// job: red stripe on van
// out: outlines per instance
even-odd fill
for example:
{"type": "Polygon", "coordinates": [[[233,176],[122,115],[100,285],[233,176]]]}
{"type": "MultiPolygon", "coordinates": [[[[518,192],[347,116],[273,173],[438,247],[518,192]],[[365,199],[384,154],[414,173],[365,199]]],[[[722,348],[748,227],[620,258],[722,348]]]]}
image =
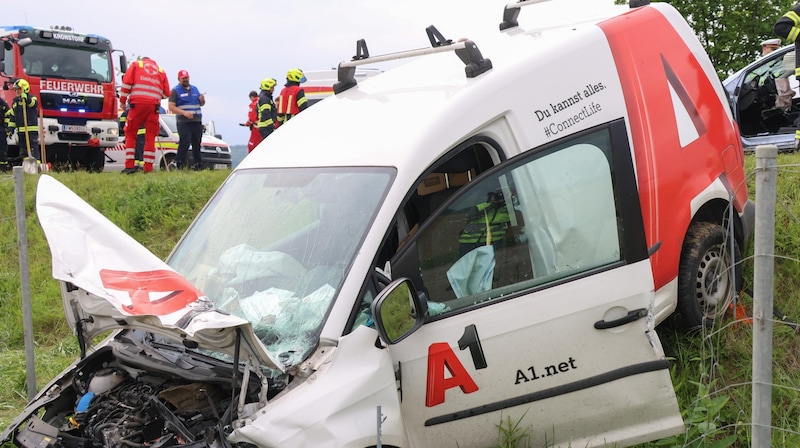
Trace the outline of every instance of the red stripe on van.
{"type": "MultiPolygon", "coordinates": [[[[646,7],[599,23],[607,37],[619,75],[631,128],[643,215],[649,248],[661,241],[661,248],[651,257],[655,288],[659,289],[677,276],[682,241],[691,219],[690,201],[716,179],[726,174],[721,152],[727,148],[741,151],[736,129],[726,112],[727,104],[722,104],[716,89],[722,87],[715,72],[706,74],[696,57],[666,17],[654,7],[646,7]],[[671,98],[670,79],[700,137],[682,148],[680,144],[676,116],[671,98]],[[663,228],[656,226],[661,221],[663,228]]],[[[738,178],[729,177],[730,185],[736,188],[739,211],[747,196],[743,175],[738,178]]]]}

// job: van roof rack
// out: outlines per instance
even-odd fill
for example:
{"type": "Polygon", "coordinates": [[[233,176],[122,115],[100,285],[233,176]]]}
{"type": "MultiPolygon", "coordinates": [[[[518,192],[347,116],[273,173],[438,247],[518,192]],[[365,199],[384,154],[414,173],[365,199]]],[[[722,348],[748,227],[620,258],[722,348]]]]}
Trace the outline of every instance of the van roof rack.
{"type": "MultiPolygon", "coordinates": [[[[508,4],[504,7],[503,16],[503,20],[499,26],[500,31],[516,27],[519,25],[517,20],[522,7],[546,2],[551,0],[520,0],[516,3],[508,4]]],[[[628,4],[631,9],[648,5],[652,2],[649,0],[628,0],[628,4]]]]}
{"type": "Polygon", "coordinates": [[[338,81],[333,87],[335,95],[357,85],[355,78],[355,71],[357,66],[373,63],[396,60],[412,57],[445,52],[454,51],[465,65],[466,78],[476,77],[492,68],[491,60],[483,58],[481,53],[473,41],[466,39],[455,42],[446,38],[432,25],[425,29],[432,47],[386,54],[370,57],[366,43],[364,39],[359,39],[356,44],[356,55],[349,61],[344,61],[339,64],[337,72],[338,81]]]}

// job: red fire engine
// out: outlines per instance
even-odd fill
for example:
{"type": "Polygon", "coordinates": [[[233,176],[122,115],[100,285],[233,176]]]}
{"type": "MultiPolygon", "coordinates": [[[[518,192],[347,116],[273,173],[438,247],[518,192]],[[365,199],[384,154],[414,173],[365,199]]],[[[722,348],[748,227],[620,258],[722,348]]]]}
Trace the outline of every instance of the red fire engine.
{"type": "MultiPolygon", "coordinates": [[[[46,150],[43,154],[56,168],[85,168],[91,171],[102,171],[104,164],[104,149],[115,146],[118,141],[118,110],[116,94],[115,67],[112,58],[113,48],[110,40],[99,35],[74,33],[69,27],[56,27],[45,29],[28,26],[0,26],[0,40],[3,44],[3,50],[0,54],[0,96],[11,105],[14,95],[12,85],[18,78],[29,81],[32,94],[38,97],[40,102],[40,140],[46,150]]],[[[25,152],[18,147],[16,135],[9,138],[9,157],[23,156],[25,152]]],[[[119,57],[120,68],[123,72],[127,66],[124,52],[119,57]]]]}

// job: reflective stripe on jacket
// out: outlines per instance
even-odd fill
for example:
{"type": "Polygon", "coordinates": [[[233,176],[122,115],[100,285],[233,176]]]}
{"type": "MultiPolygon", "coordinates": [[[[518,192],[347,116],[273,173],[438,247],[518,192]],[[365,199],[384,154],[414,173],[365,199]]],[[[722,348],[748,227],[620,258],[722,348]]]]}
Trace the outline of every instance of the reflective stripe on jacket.
{"type": "Polygon", "coordinates": [[[160,68],[156,62],[148,58],[145,58],[141,60],[133,62],[123,76],[120,92],[121,98],[127,98],[130,103],[135,104],[159,104],[162,98],[167,98],[170,92],[170,87],[165,72],[160,68]]]}
{"type": "MultiPolygon", "coordinates": [[[[11,129],[11,123],[14,119],[13,115],[13,111],[9,105],[0,97],[0,128],[4,128],[11,129]]],[[[5,138],[5,135],[0,135],[0,138],[5,138]]]]}
{"type": "Polygon", "coordinates": [[[303,90],[298,83],[288,82],[286,85],[281,91],[277,104],[277,117],[279,124],[283,124],[308,106],[307,99],[303,90]]]}
{"type": "MultiPolygon", "coordinates": [[[[793,8],[793,9],[782,16],[774,25],[773,30],[775,34],[790,41],[794,42],[795,46],[795,51],[796,53],[800,44],[797,39],[800,34],[800,3],[793,8]]],[[[795,76],[800,80],[800,58],[796,58],[795,67],[795,76]]]]}
{"type": "Polygon", "coordinates": [[[507,209],[504,204],[499,204],[486,202],[475,206],[477,213],[474,213],[459,236],[459,243],[486,243],[487,226],[491,236],[491,242],[499,242],[504,239],[510,223],[510,217],[507,209]]]}
{"type": "Polygon", "coordinates": [[[18,132],[38,132],[38,100],[34,95],[26,94],[27,95],[14,97],[11,108],[13,111],[9,121],[9,128],[16,128],[18,132]]]}
{"type": "Polygon", "coordinates": [[[277,116],[276,107],[270,92],[262,90],[258,98],[257,109],[258,117],[257,126],[259,129],[275,127],[277,116]]]}

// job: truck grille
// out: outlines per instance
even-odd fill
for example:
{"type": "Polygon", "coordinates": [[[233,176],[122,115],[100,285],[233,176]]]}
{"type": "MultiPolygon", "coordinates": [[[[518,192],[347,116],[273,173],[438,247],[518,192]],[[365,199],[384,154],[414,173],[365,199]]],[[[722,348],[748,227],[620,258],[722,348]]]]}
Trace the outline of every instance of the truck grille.
{"type": "Polygon", "coordinates": [[[79,94],[42,93],[40,101],[44,110],[60,110],[65,109],[68,111],[103,112],[104,97],[91,96],[79,94]]]}

